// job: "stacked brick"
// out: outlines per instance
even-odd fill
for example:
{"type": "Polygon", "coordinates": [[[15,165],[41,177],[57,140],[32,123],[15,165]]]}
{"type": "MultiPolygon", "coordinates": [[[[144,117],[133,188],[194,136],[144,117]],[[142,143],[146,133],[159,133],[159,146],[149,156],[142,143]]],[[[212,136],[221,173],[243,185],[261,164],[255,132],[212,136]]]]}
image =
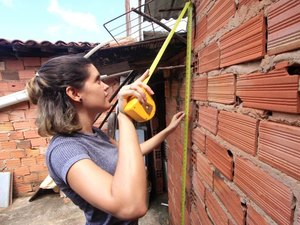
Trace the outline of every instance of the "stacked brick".
{"type": "MultiPolygon", "coordinates": [[[[36,115],[37,111],[36,107],[28,102],[24,102],[1,109],[0,116],[0,171],[10,171],[13,175],[13,184],[14,196],[27,194],[36,190],[48,174],[45,162],[44,154],[49,138],[40,137],[37,132],[37,128],[35,124],[36,115]]],[[[1,76],[0,81],[0,95],[3,96],[19,91],[24,90],[27,80],[34,76],[36,70],[40,67],[41,62],[46,59],[26,57],[28,58],[12,59],[5,59],[0,62],[0,72],[1,76]]]]}
{"type": "MultiPolygon", "coordinates": [[[[300,45],[300,5],[298,0],[259,1],[255,0],[224,0],[202,1],[194,1],[196,19],[194,28],[193,55],[193,70],[191,98],[190,129],[190,146],[188,150],[188,175],[186,188],[185,221],[186,225],[229,224],[264,224],[299,225],[300,211],[300,87],[299,79],[300,45]]],[[[167,139],[168,149],[168,184],[170,223],[174,225],[180,224],[183,141],[183,123],[179,129],[167,139]]],[[[170,90],[183,88],[181,80],[166,83],[167,120],[177,110],[183,108],[184,92],[173,91],[170,96],[170,90]]]]}
{"type": "MultiPolygon", "coordinates": [[[[154,189],[155,193],[159,194],[163,193],[164,185],[164,179],[163,174],[164,176],[163,165],[162,151],[162,147],[161,145],[157,145],[153,151],[152,157],[153,162],[154,182],[152,185],[153,189],[154,189]]],[[[152,130],[152,136],[153,136],[159,132],[159,128],[158,119],[156,116],[150,121],[151,132],[152,130]]]]}

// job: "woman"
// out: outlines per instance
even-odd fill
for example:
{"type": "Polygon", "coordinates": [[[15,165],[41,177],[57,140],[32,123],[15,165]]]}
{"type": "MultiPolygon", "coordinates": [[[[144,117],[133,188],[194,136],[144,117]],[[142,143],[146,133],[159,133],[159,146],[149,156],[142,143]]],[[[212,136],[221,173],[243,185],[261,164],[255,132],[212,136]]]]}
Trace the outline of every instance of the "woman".
{"type": "Polygon", "coordinates": [[[97,114],[107,111],[111,106],[108,99],[108,85],[101,81],[99,72],[90,61],[78,55],[72,56],[63,56],[52,59],[42,65],[36,75],[27,83],[27,89],[31,102],[38,105],[39,114],[37,119],[38,131],[41,136],[53,135],[46,154],[46,161],[50,175],[63,192],[77,205],[84,211],[86,218],[86,224],[137,224],[137,218],[142,217],[147,211],[146,175],[143,155],[149,153],[154,147],[162,142],[170,133],[174,131],[184,116],[182,112],[176,114],[168,126],[162,131],[144,143],[139,144],[135,128],[130,118],[124,114],[123,109],[129,96],[135,96],[142,103],[146,102],[144,90],[153,95],[151,88],[142,82],[148,75],[148,70],[131,85],[124,86],[118,94],[119,108],[118,118],[119,130],[119,142],[110,139],[100,130],[92,126],[97,114]]]}

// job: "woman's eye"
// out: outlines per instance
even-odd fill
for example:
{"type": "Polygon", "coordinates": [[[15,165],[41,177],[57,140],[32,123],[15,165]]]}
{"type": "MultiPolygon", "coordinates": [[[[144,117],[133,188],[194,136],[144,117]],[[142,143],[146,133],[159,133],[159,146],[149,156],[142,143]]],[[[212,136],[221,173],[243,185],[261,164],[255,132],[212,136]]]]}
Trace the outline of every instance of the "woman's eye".
{"type": "Polygon", "coordinates": [[[97,80],[97,84],[98,82],[100,85],[101,81],[100,74],[97,78],[96,82],[97,80]]]}

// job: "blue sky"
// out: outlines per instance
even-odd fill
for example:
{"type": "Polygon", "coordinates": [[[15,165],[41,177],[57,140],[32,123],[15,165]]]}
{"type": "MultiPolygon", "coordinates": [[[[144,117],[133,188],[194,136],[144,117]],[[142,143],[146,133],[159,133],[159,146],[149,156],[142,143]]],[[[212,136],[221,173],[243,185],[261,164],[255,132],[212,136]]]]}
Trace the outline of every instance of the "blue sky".
{"type": "Polygon", "coordinates": [[[75,41],[73,42],[85,41],[94,43],[97,42],[104,42],[113,39],[103,27],[103,23],[104,23],[124,13],[125,11],[125,0],[112,0],[108,1],[102,0],[0,0],[0,38],[6,39],[11,41],[16,39],[24,41],[33,40],[40,42],[45,40],[53,42],[60,40],[67,42],[75,41]]]}

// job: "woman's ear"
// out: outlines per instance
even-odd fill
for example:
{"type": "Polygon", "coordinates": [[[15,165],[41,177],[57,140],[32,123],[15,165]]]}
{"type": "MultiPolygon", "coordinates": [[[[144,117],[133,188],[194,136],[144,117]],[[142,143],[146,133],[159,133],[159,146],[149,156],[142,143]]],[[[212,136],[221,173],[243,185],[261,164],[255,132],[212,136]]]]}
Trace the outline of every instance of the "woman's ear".
{"type": "Polygon", "coordinates": [[[66,88],[66,92],[67,96],[69,96],[73,101],[77,102],[81,102],[82,100],[78,91],[79,90],[73,87],[69,86],[66,88]]]}

